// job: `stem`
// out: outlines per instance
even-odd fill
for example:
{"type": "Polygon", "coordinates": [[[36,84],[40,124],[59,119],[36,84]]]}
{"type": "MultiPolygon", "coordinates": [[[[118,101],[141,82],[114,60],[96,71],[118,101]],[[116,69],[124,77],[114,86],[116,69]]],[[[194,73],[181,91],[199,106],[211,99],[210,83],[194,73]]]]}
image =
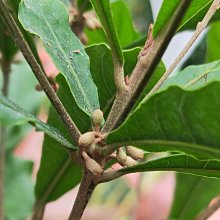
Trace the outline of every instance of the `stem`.
{"type": "Polygon", "coordinates": [[[214,204],[210,206],[195,218],[195,220],[206,220],[216,211],[220,208],[220,195],[218,198],[217,196],[217,200],[213,203],[214,204]]]}
{"type": "Polygon", "coordinates": [[[194,33],[183,49],[179,54],[172,65],[169,68],[164,74],[161,78],[157,83],[147,95],[145,99],[146,99],[152,95],[154,93],[161,87],[164,82],[176,67],[188,51],[191,47],[192,45],[201,33],[206,27],[208,24],[210,20],[218,9],[219,9],[220,5],[220,0],[215,0],[210,7],[208,11],[202,21],[198,23],[196,29],[194,33]]]}
{"type": "Polygon", "coordinates": [[[31,220],[42,220],[43,218],[45,208],[45,204],[41,204],[40,208],[39,206],[37,212],[34,212],[32,215],[31,220]]]}
{"type": "Polygon", "coordinates": [[[161,58],[163,54],[175,32],[191,1],[186,0],[182,0],[179,4],[172,17],[171,18],[169,23],[163,28],[155,39],[152,39],[152,37],[148,36],[148,40],[145,45],[139,56],[139,59],[133,72],[130,78],[130,83],[129,87],[128,92],[121,95],[117,96],[110,113],[102,130],[103,134],[117,128],[123,121],[127,116],[135,104],[135,102],[145,87],[153,72],[161,58]]]}
{"type": "MultiPolygon", "coordinates": [[[[5,162],[5,158],[6,140],[6,127],[2,125],[0,127],[0,220],[4,220],[5,219],[4,204],[4,180],[5,162]]],[[[3,56],[1,65],[3,76],[3,83],[2,92],[6,97],[8,94],[9,77],[10,71],[10,63],[5,60],[3,56]]]]}
{"type": "Polygon", "coordinates": [[[88,172],[90,171],[85,171],[82,179],[78,193],[72,209],[69,218],[69,220],[80,220],[82,217],[83,213],[90,198],[97,184],[94,183],[93,177],[91,173],[88,172]]]}
{"type": "Polygon", "coordinates": [[[114,79],[117,91],[119,95],[123,94],[127,89],[124,78],[124,74],[123,63],[124,63],[122,51],[120,45],[116,31],[114,25],[110,7],[110,3],[107,1],[94,1],[94,0],[90,2],[92,2],[95,9],[99,17],[102,24],[108,40],[110,48],[111,48],[112,52],[112,56],[114,71],[114,79]]]}
{"type": "Polygon", "coordinates": [[[8,28],[11,35],[16,43],[18,47],[29,64],[38,81],[48,97],[50,101],[53,105],[55,109],[63,121],[75,143],[77,143],[80,135],[80,132],[72,120],[62,103],[52,87],[49,82],[44,72],[34,56],[22,33],[19,28],[10,12],[7,7],[4,3],[3,0],[0,0],[0,17],[1,15],[3,21],[8,28]]]}

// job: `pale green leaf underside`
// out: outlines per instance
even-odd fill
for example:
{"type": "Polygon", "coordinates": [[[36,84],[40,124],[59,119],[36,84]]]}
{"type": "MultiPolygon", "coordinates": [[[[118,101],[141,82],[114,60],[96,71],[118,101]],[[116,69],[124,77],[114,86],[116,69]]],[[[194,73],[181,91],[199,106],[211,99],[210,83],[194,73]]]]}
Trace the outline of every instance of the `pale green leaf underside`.
{"type": "Polygon", "coordinates": [[[92,79],[89,68],[89,58],[87,55],[83,46],[79,40],[72,32],[68,23],[68,14],[64,5],[58,0],[24,0],[20,3],[19,12],[19,19],[25,29],[41,38],[47,51],[53,60],[56,66],[63,75],[64,75],[72,93],[79,107],[88,114],[91,115],[93,111],[99,107],[99,105],[97,89],[92,79]]]}
{"type": "Polygon", "coordinates": [[[165,89],[170,86],[176,85],[181,87],[185,89],[186,90],[193,90],[201,87],[208,83],[215,81],[220,81],[220,60],[206,64],[191,66],[188,67],[181,71],[174,74],[165,81],[160,90],[160,91],[165,89]]]}
{"type": "Polygon", "coordinates": [[[107,144],[118,145],[117,146],[130,144],[139,147],[150,152],[169,151],[182,152],[205,159],[213,158],[218,160],[220,157],[220,138],[219,134],[220,130],[220,113],[219,115],[220,103],[219,95],[220,87],[220,82],[212,82],[211,84],[198,90],[190,91],[186,91],[176,86],[170,87],[166,90],[156,94],[141,104],[119,128],[108,135],[107,144]]]}
{"type": "Polygon", "coordinates": [[[5,125],[20,125],[27,122],[31,124],[36,127],[36,129],[44,132],[52,138],[59,142],[61,144],[68,148],[74,149],[78,149],[72,145],[60,132],[59,130],[47,124],[46,124],[38,119],[33,115],[27,112],[23,109],[5,97],[1,95],[0,96],[0,122],[5,125]]]}
{"type": "Polygon", "coordinates": [[[26,219],[31,213],[33,207],[34,201],[34,195],[33,190],[34,186],[33,182],[31,178],[32,174],[33,162],[29,161],[25,161],[20,159],[16,157],[11,154],[7,154],[6,159],[5,173],[4,190],[4,204],[6,219],[11,220],[22,219],[26,219]]]}
{"type": "Polygon", "coordinates": [[[141,163],[137,165],[123,169],[118,172],[125,173],[143,172],[150,171],[175,171],[183,173],[192,174],[209,177],[220,178],[220,161],[209,160],[205,161],[201,161],[189,156],[185,155],[173,155],[163,158],[154,160],[147,162],[141,163]]]}

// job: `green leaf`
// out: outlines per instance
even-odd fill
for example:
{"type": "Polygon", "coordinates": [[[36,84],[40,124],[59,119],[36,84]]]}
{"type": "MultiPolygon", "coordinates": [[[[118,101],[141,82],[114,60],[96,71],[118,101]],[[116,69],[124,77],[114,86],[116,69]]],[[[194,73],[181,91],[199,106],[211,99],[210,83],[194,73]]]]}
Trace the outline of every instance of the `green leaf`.
{"type": "Polygon", "coordinates": [[[155,22],[153,29],[153,33],[154,39],[158,34],[165,26],[168,22],[173,13],[177,7],[179,2],[178,0],[164,0],[161,7],[155,22]]]}
{"type": "Polygon", "coordinates": [[[77,0],[77,7],[80,12],[88,11],[88,10],[92,9],[92,7],[89,1],[90,0],[77,0]]]}
{"type": "Polygon", "coordinates": [[[148,32],[148,28],[151,23],[153,23],[153,16],[152,11],[151,4],[150,0],[137,0],[135,1],[131,0],[130,2],[126,0],[124,0],[128,5],[129,8],[132,14],[132,19],[134,24],[138,31],[139,32],[145,35],[145,41],[146,39],[146,33],[148,32]],[[130,3],[127,3],[128,2],[130,3]]]}
{"type": "Polygon", "coordinates": [[[11,36],[8,36],[9,34],[7,29],[1,20],[1,17],[0,19],[0,50],[4,59],[6,62],[10,62],[17,51],[17,49],[13,40],[11,36]]]}
{"type": "Polygon", "coordinates": [[[31,212],[34,200],[33,185],[31,178],[33,163],[29,161],[24,161],[13,156],[9,155],[7,155],[6,160],[6,164],[7,164],[5,172],[5,207],[6,219],[11,220],[26,219],[29,214],[31,214],[31,212]]]}
{"type": "Polygon", "coordinates": [[[211,63],[194,66],[190,66],[186,68],[182,71],[174,74],[165,81],[161,88],[161,90],[163,90],[170,86],[177,85],[185,89],[190,90],[202,87],[203,86],[208,83],[215,81],[220,81],[220,73],[219,75],[220,67],[220,61],[216,61],[211,63]]]}
{"type": "Polygon", "coordinates": [[[112,16],[112,14],[110,6],[110,1],[108,0],[98,1],[94,0],[90,0],[103,26],[103,27],[108,39],[110,47],[111,47],[113,55],[120,63],[124,63],[123,55],[122,52],[119,41],[118,37],[114,24],[112,16]]]}
{"type": "Polygon", "coordinates": [[[125,168],[119,171],[121,173],[133,173],[137,172],[156,171],[176,171],[182,173],[191,174],[199,176],[212,177],[216,178],[220,178],[220,161],[216,161],[212,160],[201,161],[192,157],[185,155],[174,155],[162,158],[153,160],[148,162],[141,163],[137,165],[131,167],[125,168]]]}
{"type": "MultiPolygon", "coordinates": [[[[210,7],[213,2],[213,0],[204,0],[200,1],[192,0],[191,4],[184,17],[179,26],[178,31],[183,31],[189,29],[195,29],[198,22],[200,22],[204,17],[210,7]]],[[[212,22],[216,21],[220,19],[220,11],[218,10],[212,18],[210,22],[212,22]]]]}
{"type": "Polygon", "coordinates": [[[202,210],[206,208],[214,197],[218,195],[219,195],[220,191],[219,187],[220,181],[219,179],[209,178],[200,177],[196,176],[181,174],[177,174],[176,183],[176,187],[174,199],[172,209],[170,214],[169,219],[183,220],[188,219],[186,220],[191,220],[195,219],[195,216],[199,214],[202,210]]]}
{"type": "Polygon", "coordinates": [[[83,46],[77,37],[72,33],[68,23],[68,14],[64,5],[58,0],[41,0],[37,1],[33,0],[25,0],[21,2],[19,9],[19,19],[25,29],[34,34],[38,35],[42,40],[47,51],[60,71],[65,77],[76,102],[82,110],[91,115],[95,109],[99,108],[99,105],[97,89],[92,79],[89,69],[89,58],[86,53],[83,46]]]}
{"type": "Polygon", "coordinates": [[[218,46],[220,42],[219,30],[220,28],[220,20],[219,22],[213,23],[210,28],[207,35],[207,56],[206,58],[207,62],[211,62],[220,59],[220,54],[219,50],[216,49],[218,46]]]}
{"type": "Polygon", "coordinates": [[[160,61],[157,66],[155,70],[150,78],[148,83],[144,89],[142,93],[139,97],[134,108],[134,110],[143,99],[144,99],[154,86],[160,79],[162,77],[166,70],[165,66],[162,61],[160,61]]]}
{"type": "MultiPolygon", "coordinates": [[[[59,147],[59,143],[53,140],[53,139],[46,135],[44,140],[42,156],[40,169],[39,169],[35,192],[38,202],[42,204],[56,199],[78,184],[81,178],[81,169],[72,162],[71,163],[66,151],[59,147]],[[47,159],[51,157],[51,161],[47,159]]],[[[103,45],[95,45],[87,48],[86,51],[90,57],[91,63],[91,72],[100,94],[100,106],[106,116],[114,100],[116,90],[115,88],[113,76],[113,68],[111,50],[106,45],[102,44],[103,45]]],[[[74,102],[73,98],[64,78],[60,74],[57,79],[59,86],[58,94],[68,112],[76,124],[83,133],[89,130],[91,126],[90,118],[80,110],[74,102]]],[[[137,55],[140,49],[136,49],[124,52],[125,60],[125,73],[130,74],[136,63],[137,55]]],[[[48,123],[59,129],[64,134],[67,139],[71,140],[65,128],[54,110],[52,108],[50,111],[48,123]]]]}
{"type": "Polygon", "coordinates": [[[49,125],[44,123],[38,119],[33,115],[27,112],[23,109],[5,97],[1,95],[0,96],[0,112],[1,112],[0,116],[0,120],[3,125],[20,125],[28,122],[37,128],[38,130],[43,131],[51,137],[56,140],[61,144],[68,148],[74,149],[78,149],[69,142],[67,141],[65,137],[61,134],[59,130],[49,125]]]}
{"type": "Polygon", "coordinates": [[[213,158],[218,160],[220,157],[220,139],[219,135],[220,127],[220,116],[219,114],[220,102],[219,98],[220,82],[213,82],[205,87],[192,91],[186,91],[176,86],[170,87],[163,91],[154,95],[146,101],[142,102],[138,107],[122,125],[116,130],[110,133],[107,138],[107,144],[119,146],[128,145],[133,145],[142,148],[147,151],[151,152],[168,151],[181,152],[205,159],[213,158]]]}
{"type": "MultiPolygon", "coordinates": [[[[117,33],[118,39],[120,43],[120,46],[124,48],[125,47],[129,45],[139,38],[139,36],[136,32],[133,26],[131,18],[127,7],[124,2],[120,1],[116,1],[112,3],[111,4],[111,10],[112,12],[114,25],[117,33]],[[126,36],[125,38],[125,34],[126,32],[126,36]]],[[[103,42],[107,43],[107,40],[105,35],[103,31],[103,29],[89,30],[88,27],[85,31],[89,41],[88,43],[90,44],[103,43],[103,42]]],[[[146,41],[146,36],[145,39],[146,41]]]]}
{"type": "MultiPolygon", "coordinates": [[[[181,31],[189,29],[195,29],[198,22],[201,21],[207,12],[213,0],[202,0],[198,1],[196,0],[192,0],[189,7],[186,12],[179,26],[177,31],[181,31]]],[[[179,0],[164,0],[156,20],[153,31],[153,35],[155,38],[158,34],[165,26],[168,22],[172,14],[180,2],[179,0]]],[[[212,19],[212,21],[217,20],[220,18],[220,12],[218,11],[212,19]]]]}
{"type": "Polygon", "coordinates": [[[113,20],[117,33],[120,44],[122,48],[123,48],[139,38],[139,35],[135,30],[132,23],[132,20],[127,7],[125,3],[122,1],[116,1],[111,4],[111,8],[113,16],[113,20]]]}

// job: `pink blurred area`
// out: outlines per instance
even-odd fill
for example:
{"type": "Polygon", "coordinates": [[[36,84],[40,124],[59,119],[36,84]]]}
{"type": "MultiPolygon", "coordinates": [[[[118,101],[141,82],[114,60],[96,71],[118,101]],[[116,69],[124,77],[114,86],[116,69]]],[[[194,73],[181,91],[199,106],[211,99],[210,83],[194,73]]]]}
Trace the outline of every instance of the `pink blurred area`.
{"type": "MultiPolygon", "coordinates": [[[[161,220],[166,219],[170,210],[173,198],[175,183],[175,176],[173,172],[168,172],[157,176],[157,177],[152,180],[148,181],[152,176],[141,176],[141,174],[131,174],[124,177],[127,182],[129,187],[136,192],[136,199],[130,199],[130,204],[127,206],[114,207],[109,204],[89,204],[84,214],[83,219],[86,220],[103,220],[101,219],[110,220],[130,219],[143,220],[161,220]]],[[[33,178],[35,181],[36,175],[39,168],[40,162],[43,139],[43,132],[35,132],[33,128],[18,145],[14,153],[18,156],[18,157],[34,161],[33,178]]],[[[47,204],[43,220],[66,220],[71,210],[73,202],[75,199],[78,187],[67,193],[57,200],[47,204]]],[[[55,76],[58,72],[43,48],[39,49],[40,58],[48,76],[55,76]]],[[[39,118],[44,121],[47,121],[47,116],[42,109],[39,114],[39,118]]],[[[220,211],[218,211],[208,220],[216,220],[220,219],[220,211]]]]}

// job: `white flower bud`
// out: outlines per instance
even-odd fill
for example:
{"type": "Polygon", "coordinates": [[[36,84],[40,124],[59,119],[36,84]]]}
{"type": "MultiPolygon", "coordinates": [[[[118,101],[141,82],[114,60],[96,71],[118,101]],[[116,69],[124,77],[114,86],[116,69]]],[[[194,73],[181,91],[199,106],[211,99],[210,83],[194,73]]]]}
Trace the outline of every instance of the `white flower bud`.
{"type": "Polygon", "coordinates": [[[89,157],[87,157],[85,161],[87,163],[85,164],[87,169],[91,171],[94,175],[99,176],[103,173],[103,170],[99,164],[94,160],[89,157]]]}
{"type": "Polygon", "coordinates": [[[135,147],[131,146],[127,146],[126,148],[127,154],[135,160],[140,160],[144,158],[144,151],[135,147]]]}
{"type": "Polygon", "coordinates": [[[128,156],[127,155],[127,160],[124,164],[125,166],[130,167],[136,165],[137,163],[135,160],[128,156]]]}
{"type": "Polygon", "coordinates": [[[98,109],[94,111],[92,117],[93,125],[96,126],[100,126],[101,123],[103,119],[103,112],[99,109],[98,109]]]}
{"type": "Polygon", "coordinates": [[[84,147],[82,148],[90,146],[95,140],[95,137],[94,132],[89,132],[82,134],[79,138],[78,142],[79,146],[84,147]]]}
{"type": "Polygon", "coordinates": [[[118,148],[117,150],[116,157],[117,161],[121,164],[124,164],[126,162],[127,158],[126,152],[122,149],[124,148],[118,148]]]}

